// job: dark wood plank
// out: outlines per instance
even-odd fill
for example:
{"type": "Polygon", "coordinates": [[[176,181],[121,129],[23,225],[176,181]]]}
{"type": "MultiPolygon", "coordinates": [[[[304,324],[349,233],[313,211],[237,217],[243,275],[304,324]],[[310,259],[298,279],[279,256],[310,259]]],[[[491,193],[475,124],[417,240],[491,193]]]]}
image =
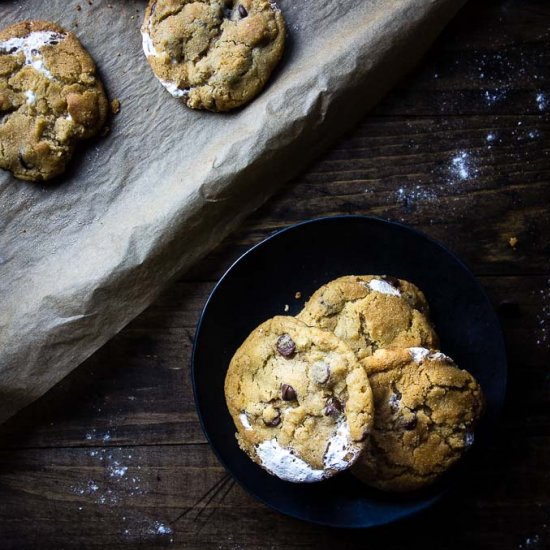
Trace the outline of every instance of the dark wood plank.
{"type": "Polygon", "coordinates": [[[431,49],[427,57],[413,74],[402,82],[372,113],[378,115],[430,115],[462,116],[470,114],[540,114],[548,109],[550,101],[548,67],[550,63],[550,34],[547,23],[550,18],[549,4],[545,0],[524,2],[488,1],[479,0],[467,4],[431,49]]]}
{"type": "Polygon", "coordinates": [[[463,549],[465,539],[476,548],[516,548],[528,538],[548,537],[547,487],[541,483],[541,473],[549,469],[550,437],[530,439],[516,432],[502,431],[500,442],[484,460],[479,460],[465,483],[430,513],[403,524],[399,529],[388,528],[368,533],[330,530],[289,519],[256,503],[227,477],[206,446],[189,447],[169,446],[92,449],[58,449],[49,453],[49,462],[44,461],[42,452],[35,450],[0,453],[0,488],[11,504],[2,511],[2,548],[27,547],[56,548],[83,545],[87,548],[111,548],[139,543],[151,548],[171,544],[186,548],[359,548],[383,546],[390,549],[417,546],[429,539],[429,547],[463,549]],[[502,471],[506,471],[507,483],[502,485],[502,471]]]}
{"type": "Polygon", "coordinates": [[[467,262],[475,272],[482,274],[546,273],[550,271],[550,185],[550,117],[511,116],[480,116],[457,118],[404,118],[368,117],[357,130],[343,140],[296,181],[292,182],[208,257],[185,276],[189,280],[203,280],[209,277],[219,278],[227,265],[250,246],[280,227],[314,217],[343,213],[373,215],[410,224],[444,242],[467,262]],[[515,235],[519,245],[511,247],[508,240],[515,235]],[[472,217],[480,222],[472,226],[472,217]]]}

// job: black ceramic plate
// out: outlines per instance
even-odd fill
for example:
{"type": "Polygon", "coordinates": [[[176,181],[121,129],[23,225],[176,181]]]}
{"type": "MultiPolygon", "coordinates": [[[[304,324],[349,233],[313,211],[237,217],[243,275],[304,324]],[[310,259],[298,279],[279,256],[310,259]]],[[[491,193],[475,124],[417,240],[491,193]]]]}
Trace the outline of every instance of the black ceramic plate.
{"type": "Polygon", "coordinates": [[[405,226],[373,218],[357,216],[338,216],[301,223],[278,232],[251,249],[230,268],[214,289],[204,309],[197,328],[193,356],[192,374],[196,404],[204,432],[217,456],[238,482],[255,497],[280,512],[308,521],[338,527],[369,527],[386,524],[425,509],[438,499],[462,472],[456,470],[428,490],[404,496],[392,496],[366,488],[347,472],[323,482],[311,484],[292,484],[271,476],[250,460],[238,447],[234,436],[235,427],[225,405],[224,380],[227,367],[234,352],[255,327],[272,316],[284,314],[285,303],[289,305],[288,315],[296,314],[308,298],[319,286],[339,276],[351,274],[387,274],[412,281],[424,291],[431,307],[431,315],[441,339],[441,348],[478,379],[486,395],[487,409],[474,446],[479,452],[496,420],[503,401],[506,382],[506,358],[499,322],[486,295],[472,274],[459,259],[435,241],[405,226]],[[298,290],[303,298],[294,299],[298,290]]]}

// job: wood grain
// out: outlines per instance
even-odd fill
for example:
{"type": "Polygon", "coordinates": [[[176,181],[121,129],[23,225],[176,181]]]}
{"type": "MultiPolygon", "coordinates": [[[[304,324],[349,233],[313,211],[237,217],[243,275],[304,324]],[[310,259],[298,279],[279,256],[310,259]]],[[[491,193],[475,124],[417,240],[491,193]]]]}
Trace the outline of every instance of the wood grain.
{"type": "Polygon", "coordinates": [[[0,548],[141,548],[168,547],[192,549],[336,548],[543,549],[550,545],[550,215],[550,7],[547,2],[532,0],[470,2],[438,40],[423,63],[354,130],[248,220],[216,250],[160,296],[156,303],[48,394],[0,428],[0,548]],[[444,243],[466,261],[484,285],[502,321],[510,359],[509,390],[502,422],[491,449],[474,459],[465,482],[429,512],[397,526],[363,533],[330,530],[289,519],[253,500],[229,478],[212,453],[199,426],[192,395],[189,366],[194,330],[201,310],[217,279],[243,251],[280,227],[309,218],[340,213],[369,214],[410,224],[444,243]]]}

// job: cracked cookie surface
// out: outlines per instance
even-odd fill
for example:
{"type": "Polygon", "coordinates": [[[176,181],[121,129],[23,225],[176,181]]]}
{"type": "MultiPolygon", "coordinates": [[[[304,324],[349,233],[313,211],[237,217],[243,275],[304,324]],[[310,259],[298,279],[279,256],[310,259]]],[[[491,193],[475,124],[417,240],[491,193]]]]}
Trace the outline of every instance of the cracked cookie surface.
{"type": "Polygon", "coordinates": [[[482,412],[484,401],[480,386],[468,372],[457,367],[451,359],[440,352],[433,352],[423,348],[411,348],[403,350],[380,350],[362,362],[368,374],[374,397],[375,417],[369,445],[354,466],[352,472],[368,485],[387,491],[406,491],[418,489],[434,481],[459,459],[473,443],[475,426],[482,412]]]}
{"type": "Polygon", "coordinates": [[[49,179],[63,172],[72,155],[78,141],[93,137],[101,129],[107,116],[108,102],[102,85],[97,74],[94,62],[73,33],[66,31],[55,23],[40,21],[23,21],[0,31],[0,168],[11,171],[17,178],[36,181],[49,179]]]}
{"type": "Polygon", "coordinates": [[[150,0],[142,27],[143,49],[154,73],[161,83],[173,96],[181,99],[188,107],[218,112],[231,110],[248,102],[260,92],[283,53],[285,37],[285,26],[282,14],[272,1],[264,0],[150,0]]]}
{"type": "Polygon", "coordinates": [[[300,482],[319,481],[349,467],[363,450],[373,419],[372,394],[367,375],[349,348],[331,333],[310,327],[292,317],[279,316],[266,321],[251,333],[232,358],[225,380],[225,393],[227,405],[235,423],[239,446],[255,461],[271,473],[287,481],[300,482]]]}
{"type": "Polygon", "coordinates": [[[311,297],[297,317],[310,326],[315,326],[332,332],[347,343],[360,359],[369,356],[379,348],[401,348],[415,346],[438,348],[439,340],[428,318],[428,305],[422,292],[413,284],[407,281],[386,276],[358,276],[352,275],[336,279],[319,288],[311,297]]]}

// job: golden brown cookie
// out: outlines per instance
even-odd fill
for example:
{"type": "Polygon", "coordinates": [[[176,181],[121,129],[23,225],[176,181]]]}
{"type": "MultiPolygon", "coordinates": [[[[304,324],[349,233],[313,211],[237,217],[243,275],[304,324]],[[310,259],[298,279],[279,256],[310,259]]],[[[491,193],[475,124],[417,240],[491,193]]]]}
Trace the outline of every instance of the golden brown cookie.
{"type": "Polygon", "coordinates": [[[369,376],[375,402],[375,419],[368,446],[351,471],[368,485],[387,491],[407,491],[420,488],[434,481],[459,459],[473,443],[475,426],[482,412],[484,401],[480,386],[467,371],[459,369],[451,359],[440,352],[435,352],[422,348],[412,348],[403,350],[379,350],[362,362],[369,376]]]}
{"type": "Polygon", "coordinates": [[[260,92],[283,53],[285,37],[285,26],[282,14],[272,1],[263,0],[150,0],[142,27],[143,49],[156,76],[162,84],[173,96],[181,99],[188,107],[219,112],[231,110],[248,102],[260,92]]]}
{"type": "Polygon", "coordinates": [[[268,320],[253,331],[237,351],[231,361],[225,380],[225,394],[228,407],[237,428],[237,439],[241,448],[255,461],[272,474],[288,481],[299,482],[312,482],[327,478],[349,467],[357,458],[363,449],[373,418],[372,396],[367,375],[349,348],[331,333],[310,327],[292,317],[279,316],[268,320]]]}
{"type": "Polygon", "coordinates": [[[319,288],[311,297],[297,317],[309,325],[331,331],[347,343],[361,360],[380,348],[401,348],[415,346],[434,348],[439,347],[439,340],[428,318],[428,305],[422,292],[414,285],[407,281],[386,276],[358,276],[352,275],[336,279],[319,288]]]}
{"type": "Polygon", "coordinates": [[[35,181],[49,179],[63,172],[72,155],[78,141],[89,138],[97,134],[104,124],[108,109],[108,102],[93,61],[74,34],[51,22],[35,21],[25,21],[0,30],[0,168],[9,170],[18,178],[35,181]]]}

